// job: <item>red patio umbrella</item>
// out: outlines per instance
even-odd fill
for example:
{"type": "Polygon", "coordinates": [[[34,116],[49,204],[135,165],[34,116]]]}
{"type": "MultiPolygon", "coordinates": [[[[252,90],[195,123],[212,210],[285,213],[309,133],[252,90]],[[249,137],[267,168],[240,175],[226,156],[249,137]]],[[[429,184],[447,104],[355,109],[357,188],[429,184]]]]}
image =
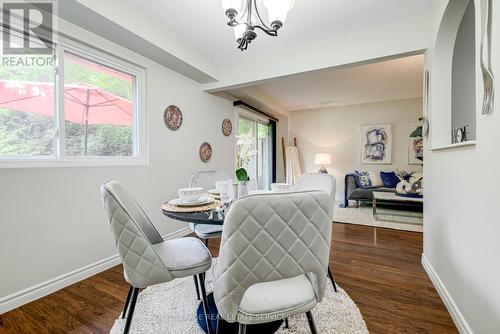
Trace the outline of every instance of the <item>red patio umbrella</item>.
{"type": "MultiPolygon", "coordinates": [[[[64,117],[66,121],[75,123],[85,125],[85,155],[87,150],[87,143],[88,125],[97,124],[102,124],[132,126],[133,117],[133,106],[131,101],[117,96],[99,88],[92,86],[73,84],[67,84],[64,89],[64,117]]],[[[42,82],[32,82],[0,80],[0,108],[9,109],[24,112],[29,112],[54,117],[55,112],[54,85],[50,83],[42,82]]]]}

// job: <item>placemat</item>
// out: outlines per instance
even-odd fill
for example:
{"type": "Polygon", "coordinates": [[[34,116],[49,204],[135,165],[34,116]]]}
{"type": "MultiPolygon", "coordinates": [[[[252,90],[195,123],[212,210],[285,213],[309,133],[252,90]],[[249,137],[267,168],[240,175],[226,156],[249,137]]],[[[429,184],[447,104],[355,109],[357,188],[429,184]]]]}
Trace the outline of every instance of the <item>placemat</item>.
{"type": "Polygon", "coordinates": [[[169,212],[179,212],[188,213],[193,212],[208,211],[218,208],[216,207],[220,207],[224,204],[220,201],[216,200],[213,202],[208,204],[197,206],[190,206],[186,207],[182,206],[183,207],[172,204],[168,203],[168,202],[161,205],[162,210],[169,212]]]}
{"type": "Polygon", "coordinates": [[[207,193],[204,195],[212,198],[216,200],[220,200],[220,198],[221,200],[220,195],[209,193],[207,193]]]}

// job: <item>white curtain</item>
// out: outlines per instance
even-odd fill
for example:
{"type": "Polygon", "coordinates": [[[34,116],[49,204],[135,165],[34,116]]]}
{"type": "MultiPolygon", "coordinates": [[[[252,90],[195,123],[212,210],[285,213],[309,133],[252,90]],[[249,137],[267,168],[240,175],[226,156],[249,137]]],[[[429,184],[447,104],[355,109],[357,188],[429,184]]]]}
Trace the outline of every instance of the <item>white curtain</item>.
{"type": "Polygon", "coordinates": [[[299,158],[298,151],[296,146],[285,146],[286,168],[286,183],[293,185],[295,184],[297,180],[302,174],[299,158]]]}

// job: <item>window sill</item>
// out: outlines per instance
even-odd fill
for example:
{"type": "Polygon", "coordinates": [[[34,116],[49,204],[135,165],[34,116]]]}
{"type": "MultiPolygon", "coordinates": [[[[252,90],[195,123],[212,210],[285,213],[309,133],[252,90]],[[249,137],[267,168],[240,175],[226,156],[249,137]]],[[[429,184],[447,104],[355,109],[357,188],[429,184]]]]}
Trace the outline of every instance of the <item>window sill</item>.
{"type": "Polygon", "coordinates": [[[122,159],[112,158],[108,159],[96,158],[89,158],[87,159],[69,159],[65,160],[45,159],[14,159],[10,160],[8,159],[0,160],[0,169],[34,168],[56,168],[61,167],[65,168],[78,167],[103,167],[136,166],[147,166],[149,163],[147,159],[143,158],[126,158],[122,159]]]}
{"type": "Polygon", "coordinates": [[[465,142],[452,144],[434,147],[429,150],[431,151],[437,151],[446,150],[464,147],[470,146],[474,146],[476,145],[476,141],[475,140],[473,141],[467,141],[465,142]]]}

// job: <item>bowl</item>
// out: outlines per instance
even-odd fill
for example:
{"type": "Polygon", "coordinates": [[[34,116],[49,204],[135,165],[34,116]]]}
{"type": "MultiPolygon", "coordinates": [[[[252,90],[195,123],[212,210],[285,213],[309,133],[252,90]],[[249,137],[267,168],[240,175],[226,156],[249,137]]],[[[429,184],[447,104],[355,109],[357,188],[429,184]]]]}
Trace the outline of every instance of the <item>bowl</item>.
{"type": "Polygon", "coordinates": [[[290,192],[292,188],[291,184],[285,183],[272,183],[271,186],[271,190],[274,192],[290,192]]]}
{"type": "Polygon", "coordinates": [[[204,192],[203,188],[199,187],[195,187],[191,188],[184,188],[178,189],[178,194],[181,201],[186,202],[194,202],[199,200],[202,196],[204,192]]]}

